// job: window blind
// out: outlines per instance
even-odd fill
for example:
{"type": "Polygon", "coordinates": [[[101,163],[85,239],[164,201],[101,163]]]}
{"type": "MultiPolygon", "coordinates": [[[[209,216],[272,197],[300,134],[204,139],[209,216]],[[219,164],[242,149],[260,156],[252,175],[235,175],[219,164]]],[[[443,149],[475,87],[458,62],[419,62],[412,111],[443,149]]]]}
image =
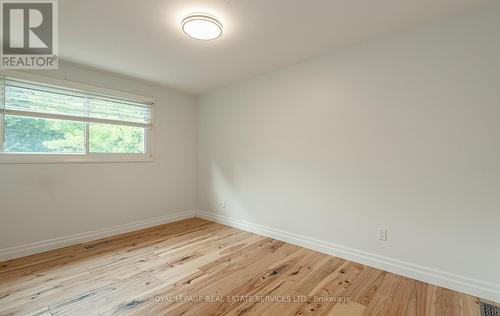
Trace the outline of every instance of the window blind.
{"type": "Polygon", "coordinates": [[[118,98],[112,96],[100,95],[59,87],[50,86],[26,81],[2,77],[0,85],[1,92],[0,101],[4,104],[0,105],[0,111],[8,115],[37,117],[109,124],[143,127],[152,127],[152,104],[138,101],[118,98]]]}
{"type": "Polygon", "coordinates": [[[0,115],[3,111],[4,105],[4,82],[3,78],[0,78],[0,115]]]}

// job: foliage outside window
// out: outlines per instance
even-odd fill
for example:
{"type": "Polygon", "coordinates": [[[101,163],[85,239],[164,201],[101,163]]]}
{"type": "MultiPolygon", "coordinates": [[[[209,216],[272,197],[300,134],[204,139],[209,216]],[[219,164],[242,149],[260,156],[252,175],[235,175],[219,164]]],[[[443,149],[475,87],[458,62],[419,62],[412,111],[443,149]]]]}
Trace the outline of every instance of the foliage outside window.
{"type": "Polygon", "coordinates": [[[31,154],[76,155],[87,156],[108,154],[113,155],[121,154],[130,156],[147,155],[149,150],[148,137],[152,127],[152,104],[93,94],[18,80],[2,78],[0,86],[1,91],[0,122],[0,154],[6,155],[21,154],[31,154]]]}

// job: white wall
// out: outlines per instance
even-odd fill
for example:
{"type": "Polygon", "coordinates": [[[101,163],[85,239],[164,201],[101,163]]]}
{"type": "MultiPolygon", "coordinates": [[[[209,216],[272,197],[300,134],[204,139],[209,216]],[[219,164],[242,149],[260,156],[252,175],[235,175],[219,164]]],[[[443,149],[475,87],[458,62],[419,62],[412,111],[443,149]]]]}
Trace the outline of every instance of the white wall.
{"type": "Polygon", "coordinates": [[[500,40],[500,9],[499,5],[465,16],[368,43],[273,72],[200,96],[198,122],[199,207],[216,213],[376,254],[494,284],[500,290],[500,40]],[[377,228],[388,228],[390,240],[386,243],[377,241],[377,228]],[[219,203],[225,199],[228,204],[224,210],[219,203]]]}
{"type": "Polygon", "coordinates": [[[57,164],[0,164],[0,249],[55,238],[166,215],[179,211],[194,210],[196,205],[196,110],[195,101],[193,97],[169,91],[165,88],[147,83],[88,69],[78,68],[72,65],[62,65],[58,71],[37,71],[36,74],[136,94],[155,97],[156,101],[156,118],[154,145],[155,161],[146,163],[79,163],[57,164]]]}

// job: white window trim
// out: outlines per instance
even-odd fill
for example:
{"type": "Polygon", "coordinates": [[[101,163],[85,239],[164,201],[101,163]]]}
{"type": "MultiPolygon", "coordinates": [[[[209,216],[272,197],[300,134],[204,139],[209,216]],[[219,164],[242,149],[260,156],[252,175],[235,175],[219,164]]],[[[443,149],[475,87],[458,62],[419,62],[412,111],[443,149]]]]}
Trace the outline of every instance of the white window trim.
{"type": "MultiPolygon", "coordinates": [[[[36,153],[8,153],[0,151],[0,164],[27,164],[60,163],[117,163],[140,162],[154,162],[153,147],[153,137],[154,127],[150,128],[145,128],[145,153],[137,154],[90,153],[88,139],[85,139],[85,152],[81,154],[36,153]]],[[[154,126],[155,116],[155,103],[153,98],[116,91],[63,80],[54,79],[36,75],[4,70],[0,72],[0,76],[5,76],[17,79],[30,81],[42,84],[51,85],[77,91],[103,95],[120,98],[146,102],[151,104],[152,120],[154,126]]],[[[3,126],[4,122],[3,115],[0,113],[0,148],[3,148],[4,136],[4,130],[3,126]]],[[[89,135],[87,130],[84,137],[89,135]]],[[[86,124],[86,130],[90,124],[86,124]]]]}

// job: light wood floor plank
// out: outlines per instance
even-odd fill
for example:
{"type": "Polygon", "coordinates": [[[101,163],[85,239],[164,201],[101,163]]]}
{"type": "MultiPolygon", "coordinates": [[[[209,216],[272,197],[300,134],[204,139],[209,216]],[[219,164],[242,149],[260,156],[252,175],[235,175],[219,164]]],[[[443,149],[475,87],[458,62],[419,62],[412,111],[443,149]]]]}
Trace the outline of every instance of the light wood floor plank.
{"type": "Polygon", "coordinates": [[[94,241],[0,263],[0,315],[37,315],[41,316],[64,315],[323,315],[350,316],[394,315],[423,316],[479,316],[479,300],[473,297],[289,244],[197,218],[193,218],[94,241]]]}

